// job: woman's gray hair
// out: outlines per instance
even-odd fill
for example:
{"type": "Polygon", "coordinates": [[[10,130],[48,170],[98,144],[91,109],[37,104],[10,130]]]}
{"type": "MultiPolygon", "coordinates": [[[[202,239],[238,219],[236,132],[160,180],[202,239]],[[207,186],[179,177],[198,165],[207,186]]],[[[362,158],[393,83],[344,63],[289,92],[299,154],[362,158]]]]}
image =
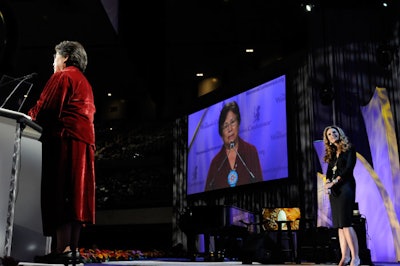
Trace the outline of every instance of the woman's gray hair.
{"type": "Polygon", "coordinates": [[[63,41],[61,42],[55,46],[55,49],[56,53],[68,58],[66,62],[66,66],[74,66],[78,68],[83,72],[86,70],[87,64],[88,63],[87,54],[83,46],[79,42],[75,41],[63,41]]]}

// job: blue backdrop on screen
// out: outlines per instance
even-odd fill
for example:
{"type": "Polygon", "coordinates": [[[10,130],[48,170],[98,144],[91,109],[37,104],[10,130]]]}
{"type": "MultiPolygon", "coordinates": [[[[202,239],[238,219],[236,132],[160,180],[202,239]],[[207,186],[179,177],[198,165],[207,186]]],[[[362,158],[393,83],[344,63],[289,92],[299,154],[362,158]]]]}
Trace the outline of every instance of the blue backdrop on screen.
{"type": "Polygon", "coordinates": [[[288,177],[287,134],[286,105],[286,85],[285,74],[275,79],[201,110],[189,115],[188,120],[188,144],[187,177],[187,195],[204,192],[208,171],[211,161],[221,148],[223,144],[221,137],[218,133],[218,121],[221,110],[225,103],[233,101],[237,102],[240,108],[241,120],[239,131],[239,135],[246,141],[256,146],[259,154],[264,181],[266,181],[288,177]]]}

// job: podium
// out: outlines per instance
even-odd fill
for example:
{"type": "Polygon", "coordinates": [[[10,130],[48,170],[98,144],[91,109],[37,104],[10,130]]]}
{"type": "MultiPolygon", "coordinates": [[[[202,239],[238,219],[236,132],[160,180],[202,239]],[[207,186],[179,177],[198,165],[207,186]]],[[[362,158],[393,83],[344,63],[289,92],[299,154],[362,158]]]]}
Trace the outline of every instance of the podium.
{"type": "Polygon", "coordinates": [[[40,254],[45,254],[49,250],[50,238],[43,236],[42,229],[40,200],[42,149],[40,139],[42,128],[35,123],[25,114],[2,108],[0,108],[0,257],[10,256],[21,261],[33,261],[34,256],[40,254]]]}

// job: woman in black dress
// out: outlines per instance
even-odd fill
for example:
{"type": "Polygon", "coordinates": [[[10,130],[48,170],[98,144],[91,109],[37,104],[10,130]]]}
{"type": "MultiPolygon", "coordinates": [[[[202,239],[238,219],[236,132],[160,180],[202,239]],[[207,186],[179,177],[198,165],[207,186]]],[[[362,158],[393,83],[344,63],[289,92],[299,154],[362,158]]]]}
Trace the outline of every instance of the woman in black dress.
{"type": "Polygon", "coordinates": [[[359,266],[360,264],[358,240],[357,235],[352,225],[353,208],[355,201],[356,184],[353,172],[356,162],[356,151],[341,128],[336,126],[329,126],[324,129],[323,136],[325,151],[324,160],[328,165],[326,177],[325,189],[329,196],[331,207],[333,227],[338,229],[339,242],[342,256],[338,265],[343,266],[350,262],[350,266],[359,266]]]}

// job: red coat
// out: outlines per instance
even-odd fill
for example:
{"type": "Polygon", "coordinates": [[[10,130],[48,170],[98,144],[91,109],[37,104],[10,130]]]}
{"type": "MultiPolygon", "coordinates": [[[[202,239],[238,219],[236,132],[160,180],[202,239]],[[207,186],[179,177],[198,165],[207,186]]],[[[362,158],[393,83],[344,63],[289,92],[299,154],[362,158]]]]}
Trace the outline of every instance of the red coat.
{"type": "Polygon", "coordinates": [[[95,109],[92,87],[81,71],[74,66],[70,66],[52,75],[46,84],[35,106],[28,111],[28,115],[43,128],[41,139],[42,143],[42,174],[41,195],[42,217],[44,235],[53,235],[57,226],[71,220],[75,220],[87,223],[95,223],[95,171],[94,167],[95,149],[94,117],[95,109]]]}
{"type": "MultiPolygon", "coordinates": [[[[259,159],[258,152],[255,146],[239,138],[239,143],[237,152],[239,153],[243,161],[240,160],[239,156],[237,156],[235,165],[237,166],[235,170],[238,179],[236,185],[236,186],[248,184],[263,181],[262,171],[261,166],[259,159]],[[252,178],[251,173],[253,176],[252,178]]],[[[208,173],[205,187],[205,191],[217,189],[226,188],[230,186],[228,176],[231,170],[226,154],[224,145],[223,145],[218,153],[212,160],[209,169],[208,173]]]]}

